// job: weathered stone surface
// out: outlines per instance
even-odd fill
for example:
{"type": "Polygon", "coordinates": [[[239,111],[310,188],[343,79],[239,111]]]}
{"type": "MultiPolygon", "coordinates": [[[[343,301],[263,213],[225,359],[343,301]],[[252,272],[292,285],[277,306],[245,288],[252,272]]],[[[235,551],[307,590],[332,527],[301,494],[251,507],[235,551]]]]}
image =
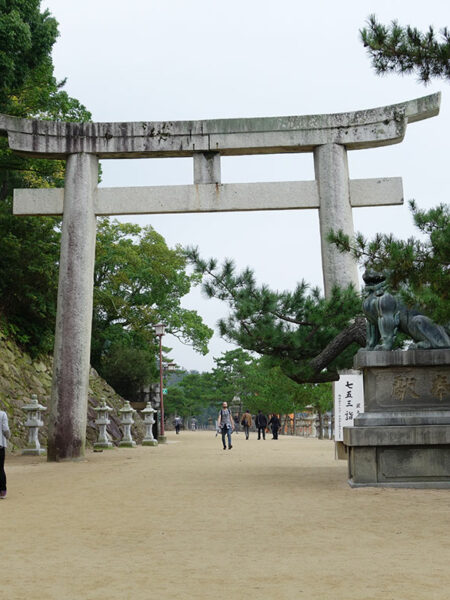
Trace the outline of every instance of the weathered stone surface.
{"type": "Polygon", "coordinates": [[[426,404],[427,409],[445,409],[450,410],[450,391],[447,377],[448,368],[437,366],[433,367],[407,367],[373,368],[368,372],[364,382],[366,412],[377,410],[400,410],[419,409],[426,404]]]}
{"type": "Polygon", "coordinates": [[[42,413],[48,409],[39,403],[36,393],[31,395],[31,400],[22,406],[22,410],[27,413],[27,419],[24,424],[28,429],[28,442],[26,447],[22,452],[23,455],[38,455],[45,454],[45,450],[41,447],[39,439],[39,429],[43,426],[42,413]]]}
{"type": "Polygon", "coordinates": [[[427,425],[370,426],[357,426],[344,428],[344,443],[349,446],[405,446],[450,444],[450,424],[429,424],[427,425]]]}
{"type": "Polygon", "coordinates": [[[121,416],[120,421],[122,428],[123,433],[121,441],[119,443],[119,447],[128,447],[132,448],[136,446],[135,440],[133,440],[131,428],[134,423],[134,415],[137,411],[131,406],[129,401],[125,401],[124,406],[118,411],[121,416]]]}
{"type": "Polygon", "coordinates": [[[70,155],[67,161],[64,212],[61,242],[58,296],[56,323],[52,393],[49,414],[48,460],[76,459],[84,456],[90,356],[90,346],[93,299],[93,277],[95,252],[96,220],[93,203],[93,193],[97,186],[98,174],[98,160],[95,156],[86,154],[70,155]]]}
{"type": "MultiPolygon", "coordinates": [[[[318,185],[316,181],[293,182],[246,183],[236,184],[207,184],[124,188],[97,188],[94,197],[95,214],[99,216],[137,214],[163,214],[178,213],[309,209],[320,209],[318,185]]],[[[354,180],[348,181],[351,207],[399,205],[403,203],[403,191],[401,177],[354,180]]],[[[13,211],[15,215],[63,215],[64,189],[14,189],[14,198],[13,211]]]]}
{"type": "Polygon", "coordinates": [[[358,426],[365,426],[372,427],[381,425],[386,426],[413,425],[444,424],[450,424],[450,410],[443,409],[437,410],[430,409],[422,410],[410,409],[412,410],[397,410],[364,412],[358,416],[358,426]]]}
{"type": "Polygon", "coordinates": [[[215,184],[221,182],[221,171],[220,156],[219,152],[208,152],[204,153],[196,153],[193,155],[194,161],[194,184],[215,184]]]}
{"type": "Polygon", "coordinates": [[[163,157],[168,156],[175,157],[192,156],[196,152],[218,152],[222,155],[232,155],[295,152],[311,152],[315,147],[325,144],[342,144],[348,149],[370,148],[400,142],[404,136],[407,123],[431,117],[439,113],[440,95],[435,94],[407,102],[379,108],[336,114],[261,118],[182,121],[118,123],[73,123],[42,121],[35,121],[0,115],[0,133],[7,134],[10,148],[18,152],[38,157],[65,158],[69,155],[79,153],[92,153],[101,158],[163,157]]]}
{"type": "Polygon", "coordinates": [[[400,478],[407,482],[412,479],[424,481],[436,480],[442,478],[443,481],[450,480],[450,446],[447,445],[442,448],[431,447],[395,449],[389,448],[381,449],[379,455],[379,471],[381,475],[381,481],[388,481],[392,480],[396,481],[400,478]]]}
{"type": "Polygon", "coordinates": [[[339,273],[339,286],[345,287],[352,283],[355,289],[359,289],[359,281],[356,261],[350,253],[336,252],[336,247],[328,242],[327,237],[328,233],[333,230],[341,230],[351,238],[354,234],[353,220],[350,193],[347,154],[346,148],[339,144],[326,144],[314,149],[314,162],[320,200],[320,206],[319,215],[324,276],[325,296],[329,297],[336,283],[336,273],[339,273]]]}
{"type": "Polygon", "coordinates": [[[389,447],[362,447],[355,450],[351,449],[349,459],[349,482],[352,487],[444,488],[450,488],[450,445],[443,446],[389,447]]]}
{"type": "Polygon", "coordinates": [[[94,410],[97,414],[97,419],[96,417],[95,423],[98,429],[98,437],[97,441],[93,445],[94,451],[101,451],[104,449],[110,449],[114,447],[113,443],[111,442],[107,432],[107,426],[110,425],[109,413],[113,411],[113,409],[107,405],[104,397],[100,403],[94,410]]]}
{"type": "Polygon", "coordinates": [[[381,367],[412,366],[416,367],[427,366],[437,366],[450,365],[450,349],[432,349],[424,350],[420,349],[406,350],[378,351],[374,352],[361,349],[356,354],[354,360],[354,369],[364,369],[370,367],[381,367]]]}
{"type": "Polygon", "coordinates": [[[358,449],[358,452],[348,452],[349,477],[350,483],[367,484],[377,482],[377,464],[376,455],[377,451],[375,447],[366,446],[358,449]]]}

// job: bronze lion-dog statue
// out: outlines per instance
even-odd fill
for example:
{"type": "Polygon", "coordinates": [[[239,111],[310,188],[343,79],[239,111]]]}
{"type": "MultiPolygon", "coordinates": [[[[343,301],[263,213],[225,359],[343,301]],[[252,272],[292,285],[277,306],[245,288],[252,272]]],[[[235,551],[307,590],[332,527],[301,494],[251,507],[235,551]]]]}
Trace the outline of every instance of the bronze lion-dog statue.
{"type": "Polygon", "coordinates": [[[386,277],[385,273],[367,269],[362,277],[366,285],[363,291],[363,311],[367,321],[367,335],[366,350],[392,350],[396,335],[400,331],[416,342],[409,347],[411,348],[429,349],[434,348],[450,348],[450,336],[444,327],[435,323],[431,319],[414,309],[408,309],[402,302],[399,297],[388,292],[386,288],[386,277]]]}

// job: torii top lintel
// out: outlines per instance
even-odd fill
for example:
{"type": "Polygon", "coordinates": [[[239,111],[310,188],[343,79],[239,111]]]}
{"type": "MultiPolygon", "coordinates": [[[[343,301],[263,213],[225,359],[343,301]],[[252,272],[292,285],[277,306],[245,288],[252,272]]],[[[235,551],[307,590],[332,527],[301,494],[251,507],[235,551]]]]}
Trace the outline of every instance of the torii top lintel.
{"type": "Polygon", "coordinates": [[[402,103],[372,109],[343,113],[319,115],[185,121],[105,123],[74,123],[32,120],[0,115],[0,135],[7,135],[10,148],[16,152],[30,156],[63,159],[74,153],[92,153],[103,159],[116,158],[188,157],[198,152],[217,152],[223,155],[262,154],[312,152],[315,147],[330,143],[341,144],[349,150],[370,148],[402,142],[408,123],[438,115],[440,103],[440,92],[402,103]]]}

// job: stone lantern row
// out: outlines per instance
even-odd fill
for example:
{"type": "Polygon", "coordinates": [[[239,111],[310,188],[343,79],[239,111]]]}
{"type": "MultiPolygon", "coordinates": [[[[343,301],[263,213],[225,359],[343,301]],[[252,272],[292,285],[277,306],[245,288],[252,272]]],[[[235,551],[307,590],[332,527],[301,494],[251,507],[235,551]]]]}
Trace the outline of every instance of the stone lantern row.
{"type": "MultiPolygon", "coordinates": [[[[113,409],[107,405],[103,398],[101,404],[94,409],[97,413],[97,418],[95,422],[98,427],[98,439],[93,446],[95,451],[100,451],[112,448],[114,444],[108,439],[107,432],[107,427],[110,423],[109,414],[113,409]]],[[[123,431],[123,435],[122,439],[119,443],[119,447],[136,447],[136,442],[132,439],[131,428],[134,422],[134,414],[136,410],[132,408],[129,401],[125,401],[124,406],[118,411],[120,415],[120,421],[123,431]]],[[[155,446],[159,444],[153,435],[153,426],[155,422],[154,416],[155,410],[151,405],[151,402],[148,402],[145,409],[141,411],[144,416],[145,434],[142,444],[144,446],[155,446]]]]}
{"type": "MultiPolygon", "coordinates": [[[[42,413],[48,409],[38,402],[37,395],[33,394],[29,402],[21,408],[27,413],[27,418],[24,424],[28,429],[28,440],[27,445],[22,452],[23,455],[38,455],[45,454],[45,449],[42,448],[39,441],[39,429],[43,426],[42,413]]],[[[98,428],[98,438],[93,446],[95,452],[114,447],[112,443],[109,439],[107,433],[107,427],[110,423],[109,414],[114,410],[107,405],[105,399],[102,399],[101,403],[98,407],[94,408],[97,414],[95,422],[98,428]]],[[[120,416],[119,421],[122,427],[123,438],[119,443],[119,447],[136,447],[136,442],[132,439],[131,427],[134,422],[134,414],[136,410],[132,408],[129,401],[125,401],[124,406],[118,411],[120,416]]],[[[145,431],[145,436],[142,442],[142,446],[155,446],[159,444],[153,435],[153,426],[155,422],[154,413],[156,412],[149,401],[145,409],[141,411],[144,417],[145,431]]]]}

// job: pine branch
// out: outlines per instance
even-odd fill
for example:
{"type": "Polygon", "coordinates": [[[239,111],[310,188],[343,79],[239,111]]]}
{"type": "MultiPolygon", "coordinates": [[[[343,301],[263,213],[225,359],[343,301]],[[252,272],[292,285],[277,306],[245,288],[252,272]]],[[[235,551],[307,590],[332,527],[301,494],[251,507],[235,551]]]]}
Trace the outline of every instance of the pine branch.
{"type": "Polygon", "coordinates": [[[433,78],[438,77],[450,80],[450,33],[446,27],[441,30],[439,39],[435,34],[434,29],[430,26],[427,32],[423,33],[417,29],[409,26],[403,27],[399,25],[397,21],[393,21],[388,27],[378,22],[375,15],[370,15],[367,21],[367,27],[360,30],[361,39],[372,60],[372,64],[377,74],[383,74],[389,71],[401,74],[417,72],[420,81],[426,84],[433,78]]]}
{"type": "Polygon", "coordinates": [[[337,335],[315,358],[310,361],[309,365],[313,370],[315,374],[319,373],[350,345],[355,342],[363,347],[366,345],[366,319],[362,316],[357,316],[351,324],[337,335]]]}
{"type": "Polygon", "coordinates": [[[296,319],[283,315],[276,311],[268,311],[280,320],[288,322],[302,326],[315,327],[316,324],[311,322],[305,321],[300,321],[296,319]]]}

